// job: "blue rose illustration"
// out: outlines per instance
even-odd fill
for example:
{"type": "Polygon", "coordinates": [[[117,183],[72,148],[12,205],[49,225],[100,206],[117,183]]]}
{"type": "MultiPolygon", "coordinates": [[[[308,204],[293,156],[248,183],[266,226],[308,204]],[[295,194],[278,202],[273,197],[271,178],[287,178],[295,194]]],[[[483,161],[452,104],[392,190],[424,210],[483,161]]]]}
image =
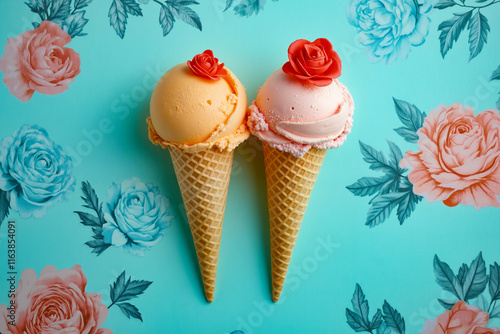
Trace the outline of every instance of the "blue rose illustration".
{"type": "Polygon", "coordinates": [[[410,50],[411,46],[418,46],[424,43],[429,30],[430,19],[428,16],[432,8],[432,0],[350,0],[347,5],[347,15],[349,23],[357,28],[359,42],[366,47],[366,53],[370,62],[374,63],[381,61],[386,64],[390,64],[397,59],[406,59],[410,50]]]}
{"type": "Polygon", "coordinates": [[[172,217],[167,214],[167,209],[170,205],[168,199],[164,196],[160,194],[158,187],[154,186],[150,183],[146,184],[137,178],[133,178],[128,180],[123,181],[120,185],[115,183],[108,189],[108,201],[104,206],[104,217],[106,221],[102,228],[105,243],[112,244],[117,247],[122,247],[128,252],[138,255],[144,255],[144,251],[150,248],[161,240],[163,236],[163,231],[170,223],[172,217]]]}
{"type": "Polygon", "coordinates": [[[60,146],[55,144],[49,137],[46,130],[36,125],[24,125],[15,132],[12,137],[6,137],[0,143],[0,189],[5,192],[11,209],[20,213],[21,217],[26,218],[33,216],[37,218],[41,217],[45,214],[48,207],[61,200],[65,200],[75,187],[75,179],[72,175],[72,162],[70,157],[64,152],[60,146]]]}

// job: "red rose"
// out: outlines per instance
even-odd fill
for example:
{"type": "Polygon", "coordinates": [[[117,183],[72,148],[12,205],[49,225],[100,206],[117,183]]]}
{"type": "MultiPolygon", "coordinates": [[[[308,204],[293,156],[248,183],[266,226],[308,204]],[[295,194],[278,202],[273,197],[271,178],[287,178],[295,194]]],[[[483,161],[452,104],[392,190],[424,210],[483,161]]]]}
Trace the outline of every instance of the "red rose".
{"type": "Polygon", "coordinates": [[[206,50],[201,54],[195,55],[191,61],[187,60],[187,64],[193,73],[201,77],[207,78],[215,81],[220,80],[220,77],[224,77],[228,75],[224,67],[224,63],[218,64],[218,58],[213,57],[213,52],[210,50],[206,50]]]}
{"type": "Polygon", "coordinates": [[[288,51],[289,61],[283,65],[282,70],[287,74],[292,75],[301,80],[307,81],[317,86],[328,86],[333,80],[341,75],[341,61],[338,55],[333,49],[332,44],[326,39],[320,38],[312,42],[302,39],[297,40],[290,45],[288,51]]]}

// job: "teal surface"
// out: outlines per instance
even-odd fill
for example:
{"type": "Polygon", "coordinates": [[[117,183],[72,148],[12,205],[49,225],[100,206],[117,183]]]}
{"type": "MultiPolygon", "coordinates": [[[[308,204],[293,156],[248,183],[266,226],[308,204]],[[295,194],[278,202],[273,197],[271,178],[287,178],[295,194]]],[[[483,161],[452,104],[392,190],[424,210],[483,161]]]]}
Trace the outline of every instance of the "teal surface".
{"type": "MultiPolygon", "coordinates": [[[[81,71],[65,92],[54,96],[36,92],[26,104],[17,99],[3,82],[0,86],[0,139],[10,137],[25,124],[35,124],[46,130],[51,140],[72,158],[75,186],[66,199],[51,205],[42,217],[24,217],[12,209],[0,227],[0,304],[8,305],[8,221],[16,221],[16,282],[24,269],[33,269],[37,275],[50,264],[59,270],[79,265],[87,280],[85,292],[101,294],[104,305],[111,305],[110,287],[124,270],[128,278],[153,282],[138,297],[128,301],[139,309],[143,321],[127,317],[118,306],[111,307],[102,327],[117,333],[229,333],[238,330],[248,333],[354,333],[347,321],[345,308],[354,309],[351,300],[357,283],[362,288],[370,307],[370,319],[386,301],[404,317],[406,333],[421,333],[426,321],[446,312],[436,299],[458,299],[435,282],[435,254],[457,274],[462,263],[470,264],[482,252],[487,276],[500,260],[500,209],[491,205],[478,210],[469,205],[446,206],[440,201],[420,201],[411,215],[400,225],[396,210],[378,226],[366,226],[369,198],[356,196],[346,188],[362,177],[382,176],[363,160],[359,140],[387,154],[389,139],[404,152],[419,150],[418,145],[406,141],[392,129],[401,127],[392,98],[411,103],[427,114],[441,104],[463,103],[472,106],[476,114],[496,108],[500,81],[488,79],[500,64],[500,3],[480,10],[488,20],[489,36],[480,53],[469,62],[469,32],[466,28],[443,59],[441,54],[438,25],[466,9],[457,6],[427,13],[430,21],[424,43],[411,47],[406,59],[398,59],[389,64],[373,63],[358,40],[359,33],[347,18],[346,1],[270,1],[248,18],[234,11],[239,0],[228,11],[224,0],[203,1],[189,7],[200,16],[202,32],[177,18],[171,31],[164,38],[158,20],[160,5],[155,1],[137,1],[143,16],[129,15],[123,40],[112,27],[108,15],[112,1],[95,0],[85,7],[87,22],[82,31],[88,35],[75,37],[67,46],[79,53],[81,71]],[[265,79],[287,61],[287,47],[298,38],[312,39],[328,37],[343,61],[341,81],[349,89],[355,102],[354,128],[342,147],[328,151],[305,214],[280,302],[271,302],[270,243],[263,155],[260,142],[253,137],[236,149],[224,221],[214,302],[207,303],[179,188],[168,151],[149,143],[146,120],[149,113],[149,100],[156,81],[169,68],[209,48],[245,85],[250,102],[265,79]],[[108,202],[108,188],[134,177],[154,185],[169,201],[164,236],[141,256],[112,245],[97,256],[86,243],[92,239],[92,228],[82,225],[76,211],[92,212],[83,207],[81,183],[88,180],[102,203],[108,202]]],[[[0,44],[5,45],[8,39],[33,28],[30,22],[41,20],[21,1],[0,1],[0,44]]],[[[500,327],[500,319],[492,318],[487,325],[500,327]]],[[[467,303],[479,305],[482,301],[471,298],[467,303]]],[[[483,295],[490,299],[488,284],[483,295]]],[[[498,146],[495,160],[500,161],[498,146]]]]}

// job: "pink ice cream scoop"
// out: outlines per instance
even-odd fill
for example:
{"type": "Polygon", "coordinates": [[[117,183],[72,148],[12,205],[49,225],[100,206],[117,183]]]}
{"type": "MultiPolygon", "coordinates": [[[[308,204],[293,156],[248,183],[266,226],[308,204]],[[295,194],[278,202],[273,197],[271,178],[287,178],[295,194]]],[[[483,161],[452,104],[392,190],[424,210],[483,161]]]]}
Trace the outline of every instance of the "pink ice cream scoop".
{"type": "Polygon", "coordinates": [[[334,78],[329,85],[318,86],[290,75],[279,69],[270,76],[259,90],[256,99],[249,108],[249,125],[251,132],[260,139],[269,143],[272,147],[292,153],[295,157],[301,157],[312,147],[323,149],[336,148],[343,144],[352,127],[354,104],[351,96],[346,87],[334,78]]]}
{"type": "Polygon", "coordinates": [[[256,99],[248,109],[250,131],[262,141],[266,176],[268,208],[269,212],[273,301],[279,300],[285,281],[293,250],[312,191],[328,148],[336,148],[343,144],[352,127],[354,106],[352,98],[347,89],[337,79],[341,73],[341,61],[328,39],[320,38],[312,42],[302,39],[297,40],[288,47],[288,61],[278,70],[272,73],[259,90],[256,99]]]}

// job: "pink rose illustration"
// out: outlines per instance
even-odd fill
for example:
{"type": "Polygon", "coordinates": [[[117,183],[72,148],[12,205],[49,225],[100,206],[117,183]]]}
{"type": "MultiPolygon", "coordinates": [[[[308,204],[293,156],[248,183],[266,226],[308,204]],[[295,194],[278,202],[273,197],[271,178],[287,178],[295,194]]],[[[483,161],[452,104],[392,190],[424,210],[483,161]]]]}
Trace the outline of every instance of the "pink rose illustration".
{"type": "Polygon", "coordinates": [[[496,328],[497,327],[491,328],[487,328],[481,327],[483,328],[476,328],[473,333],[474,334],[500,334],[500,329],[496,328]]]}
{"type": "Polygon", "coordinates": [[[487,313],[474,306],[466,304],[464,301],[459,301],[453,306],[451,310],[448,310],[434,319],[426,320],[426,325],[420,334],[470,334],[491,333],[482,331],[486,328],[482,327],[487,324],[489,317],[487,313]]]}
{"type": "Polygon", "coordinates": [[[59,270],[52,266],[46,266],[41,272],[38,278],[32,269],[26,269],[22,273],[13,299],[15,303],[15,321],[13,326],[10,310],[4,305],[0,305],[0,333],[7,334],[43,334],[53,333],[96,334],[113,334],[110,329],[100,327],[104,322],[108,313],[107,307],[101,303],[101,294],[91,293],[84,292],[87,280],[78,264],[72,268],[59,270]]]}
{"type": "Polygon", "coordinates": [[[442,105],[431,111],[425,119],[423,127],[418,130],[418,147],[420,152],[407,151],[400,163],[401,167],[412,169],[407,177],[414,186],[413,190],[416,194],[421,195],[429,202],[441,201],[448,206],[455,206],[459,204],[470,205],[477,209],[489,206],[500,206],[498,198],[500,194],[500,116],[498,110],[490,110],[484,111],[475,116],[472,108],[457,103],[447,107],[442,105]]]}
{"type": "Polygon", "coordinates": [[[80,57],[72,48],[63,47],[70,42],[71,38],[58,24],[48,21],[43,21],[38,28],[28,31],[13,38],[9,38],[5,48],[5,52],[0,60],[0,69],[4,74],[3,80],[11,93],[23,102],[29,101],[35,91],[44,94],[52,95],[61,93],[68,89],[68,85],[73,82],[75,78],[80,72],[80,57]]]}

